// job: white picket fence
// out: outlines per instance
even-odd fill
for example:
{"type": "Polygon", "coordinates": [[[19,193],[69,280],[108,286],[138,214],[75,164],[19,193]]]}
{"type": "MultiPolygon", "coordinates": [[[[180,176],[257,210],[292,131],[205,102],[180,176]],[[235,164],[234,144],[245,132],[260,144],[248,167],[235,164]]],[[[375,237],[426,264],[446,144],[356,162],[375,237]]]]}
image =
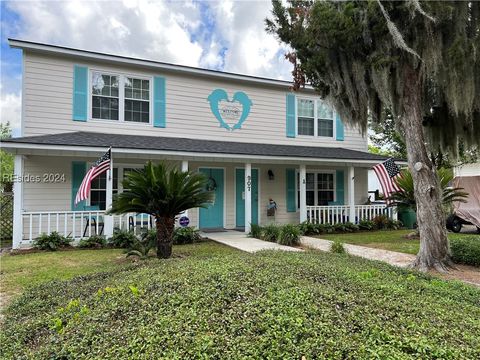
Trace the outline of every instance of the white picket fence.
{"type": "Polygon", "coordinates": [[[391,219],[396,220],[396,213],[392,207],[386,207],[384,204],[376,205],[354,205],[355,215],[355,219],[350,219],[350,206],[346,205],[322,206],[307,206],[307,221],[311,223],[318,223],[322,224],[324,223],[333,224],[349,222],[358,223],[363,220],[371,220],[379,215],[384,215],[391,219]]]}
{"type": "MultiPolygon", "coordinates": [[[[55,231],[64,236],[68,236],[76,241],[96,234],[101,235],[105,234],[105,211],[58,211],[56,212],[42,211],[36,212],[23,212],[23,230],[22,243],[28,244],[43,233],[49,234],[55,231]]],[[[144,229],[151,229],[153,221],[148,214],[141,214],[129,213],[120,215],[112,215],[113,225],[113,229],[132,230],[136,233],[144,229]]]]}

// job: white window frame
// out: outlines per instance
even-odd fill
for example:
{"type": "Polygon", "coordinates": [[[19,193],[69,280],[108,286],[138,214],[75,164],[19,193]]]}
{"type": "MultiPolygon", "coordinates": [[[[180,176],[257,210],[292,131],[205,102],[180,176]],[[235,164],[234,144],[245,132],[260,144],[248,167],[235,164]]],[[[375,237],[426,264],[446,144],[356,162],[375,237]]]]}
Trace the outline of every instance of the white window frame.
{"type": "MultiPolygon", "coordinates": [[[[138,164],[123,164],[115,165],[114,163],[114,169],[117,169],[118,182],[117,187],[117,194],[121,194],[124,190],[122,182],[123,182],[124,176],[124,169],[142,169],[144,165],[138,164]]],[[[90,193],[87,201],[87,205],[91,207],[91,194],[92,188],[91,190],[90,188],[90,193]]],[[[106,189],[93,189],[95,191],[105,191],[106,193],[106,189]]]]}
{"type": "MultiPolygon", "coordinates": [[[[315,187],[314,194],[314,203],[317,204],[318,202],[318,178],[317,174],[333,174],[333,202],[337,202],[336,192],[337,194],[336,187],[336,171],[334,170],[306,169],[306,174],[314,174],[314,183],[315,187]]],[[[299,172],[300,171],[296,170],[296,190],[295,194],[296,198],[295,200],[297,205],[297,210],[299,210],[299,200],[298,198],[300,189],[299,186],[299,172]]],[[[329,206],[327,205],[312,205],[315,206],[329,206]]],[[[311,206],[310,204],[306,206],[311,206]]]]}
{"type": "Polygon", "coordinates": [[[333,123],[333,127],[332,136],[319,136],[318,133],[318,102],[323,100],[317,97],[301,96],[297,96],[295,104],[295,131],[296,137],[301,138],[306,138],[310,139],[314,137],[321,139],[336,139],[336,120],[337,114],[335,110],[336,109],[332,109],[333,119],[332,118],[333,123]],[[314,102],[314,135],[298,135],[298,104],[300,100],[309,100],[314,102]]]}
{"type": "Polygon", "coordinates": [[[89,69],[88,88],[88,115],[89,121],[107,123],[119,123],[136,126],[151,126],[153,123],[153,76],[149,76],[144,74],[138,74],[117,72],[113,72],[109,70],[98,69],[96,68],[89,69]],[[93,107],[92,99],[93,95],[92,90],[92,80],[94,71],[100,73],[103,75],[118,76],[119,78],[119,116],[118,120],[114,120],[93,118],[92,113],[92,105],[93,107]],[[125,121],[125,77],[144,80],[149,80],[149,123],[130,121],[125,121]]]}

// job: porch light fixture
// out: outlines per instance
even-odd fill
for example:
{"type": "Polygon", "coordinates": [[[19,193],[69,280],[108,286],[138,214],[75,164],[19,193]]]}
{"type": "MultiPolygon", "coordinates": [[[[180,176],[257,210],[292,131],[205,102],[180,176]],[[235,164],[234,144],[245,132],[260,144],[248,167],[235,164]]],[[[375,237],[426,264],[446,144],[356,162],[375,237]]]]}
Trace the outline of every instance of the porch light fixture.
{"type": "Polygon", "coordinates": [[[274,180],[274,174],[272,170],[270,168],[268,171],[268,176],[269,180],[274,180]]]}

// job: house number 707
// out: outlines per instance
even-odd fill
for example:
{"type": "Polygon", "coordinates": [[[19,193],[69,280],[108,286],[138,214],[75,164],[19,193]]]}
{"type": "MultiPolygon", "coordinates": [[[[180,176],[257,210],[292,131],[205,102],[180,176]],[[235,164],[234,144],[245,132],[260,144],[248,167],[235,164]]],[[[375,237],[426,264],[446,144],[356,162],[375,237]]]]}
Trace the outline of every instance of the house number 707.
{"type": "Polygon", "coordinates": [[[251,176],[247,176],[247,190],[250,191],[251,191],[251,176]]]}

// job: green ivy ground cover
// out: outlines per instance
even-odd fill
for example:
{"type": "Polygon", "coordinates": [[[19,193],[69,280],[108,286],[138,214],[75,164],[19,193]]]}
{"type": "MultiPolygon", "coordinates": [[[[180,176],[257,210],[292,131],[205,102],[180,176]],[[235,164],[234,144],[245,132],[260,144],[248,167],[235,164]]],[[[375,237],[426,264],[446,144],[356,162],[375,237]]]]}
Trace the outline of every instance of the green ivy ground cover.
{"type": "Polygon", "coordinates": [[[447,282],[383,264],[349,256],[317,252],[296,253],[272,252],[246,254],[212,243],[201,243],[173,249],[182,256],[160,261],[154,259],[141,264],[123,267],[107,272],[77,277],[71,280],[49,282],[28,290],[7,309],[0,337],[0,358],[67,359],[300,359],[342,358],[359,359],[407,359],[411,358],[474,359],[480,357],[480,290],[455,282],[447,282]]]}

